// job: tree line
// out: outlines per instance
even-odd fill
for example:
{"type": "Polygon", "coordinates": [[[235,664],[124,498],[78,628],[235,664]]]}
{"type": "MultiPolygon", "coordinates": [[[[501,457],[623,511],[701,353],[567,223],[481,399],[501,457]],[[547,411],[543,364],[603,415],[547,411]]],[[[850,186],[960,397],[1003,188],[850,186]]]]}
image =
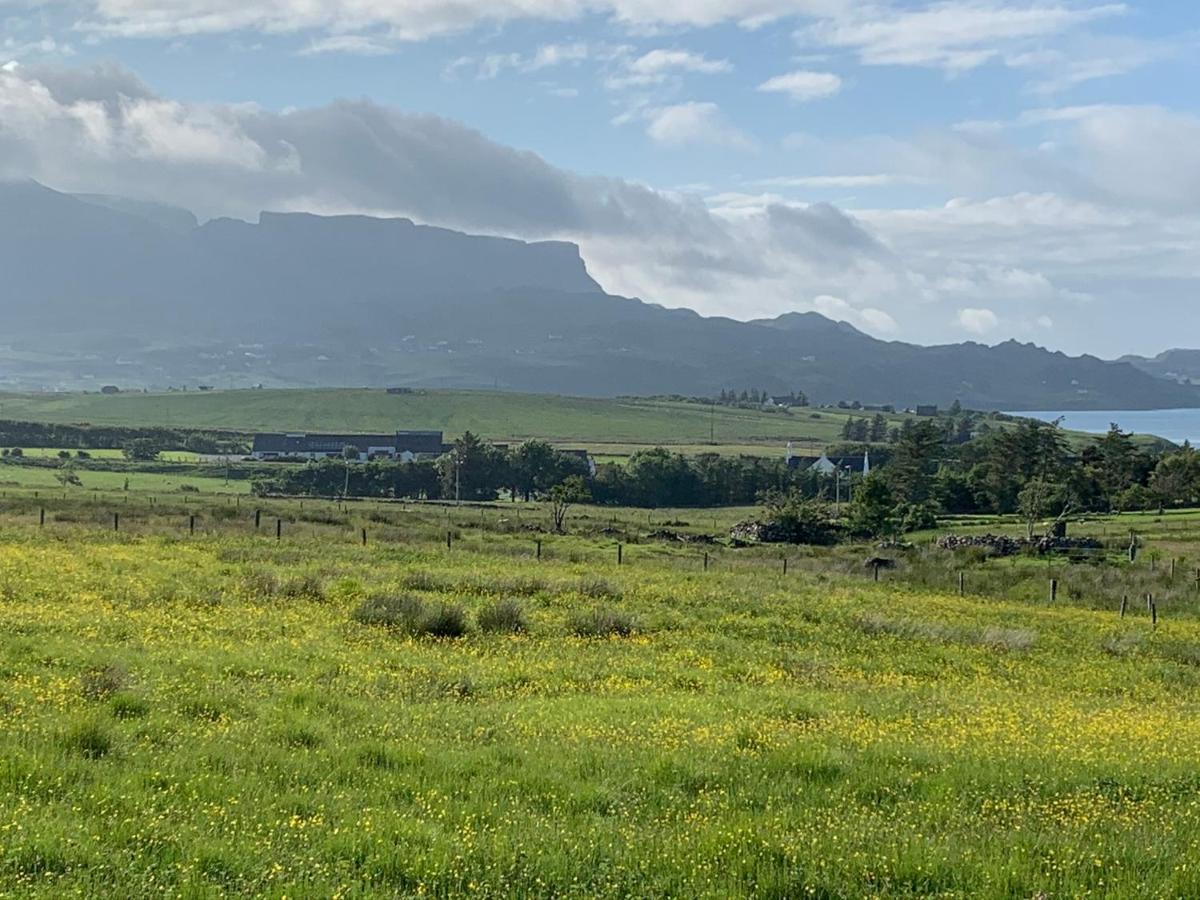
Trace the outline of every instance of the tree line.
{"type": "Polygon", "coordinates": [[[144,448],[155,448],[156,452],[167,451],[188,451],[205,454],[243,454],[248,452],[249,443],[246,436],[235,432],[157,427],[130,427],[83,424],[73,425],[0,420],[0,446],[12,448],[50,448],[83,449],[137,448],[139,453],[149,452],[144,448]]]}
{"type": "MultiPolygon", "coordinates": [[[[1115,426],[1102,437],[1074,447],[1059,425],[1023,420],[1003,429],[962,416],[910,421],[897,428],[891,444],[871,447],[873,470],[868,478],[842,476],[842,491],[854,500],[848,508],[860,531],[871,534],[927,528],[940,514],[1020,513],[1031,520],[1080,512],[1103,512],[1189,506],[1200,504],[1200,458],[1192,447],[1144,446],[1115,426]],[[963,420],[971,421],[970,435],[963,439],[963,420]]],[[[622,464],[602,464],[591,474],[586,460],[537,440],[502,449],[467,432],[441,459],[407,463],[383,461],[364,463],[330,460],[281,467],[255,482],[255,490],[267,494],[479,500],[548,498],[555,487],[577,478],[593,502],[634,507],[698,507],[754,504],[768,497],[824,502],[834,500],[835,479],[811,469],[789,468],[784,458],[730,457],[709,453],[690,457],[661,447],[639,451],[622,464]]],[[[858,455],[867,448],[865,441],[830,449],[837,454],[858,455]]]]}

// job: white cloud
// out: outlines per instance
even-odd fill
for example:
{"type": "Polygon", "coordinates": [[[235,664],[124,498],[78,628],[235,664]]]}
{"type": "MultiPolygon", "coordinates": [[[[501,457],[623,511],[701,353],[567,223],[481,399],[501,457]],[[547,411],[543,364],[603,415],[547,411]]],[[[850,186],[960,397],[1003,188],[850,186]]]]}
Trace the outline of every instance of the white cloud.
{"type": "Polygon", "coordinates": [[[972,334],[982,336],[994,331],[999,325],[999,318],[992,310],[984,308],[962,308],[958,312],[956,321],[961,328],[972,334]]]}
{"type": "Polygon", "coordinates": [[[842,0],[714,0],[667,4],[645,0],[460,0],[451,4],[442,0],[379,0],[369,4],[356,0],[237,0],[84,0],[89,10],[81,26],[98,33],[130,37],[199,35],[247,30],[274,32],[326,31],[332,33],[357,33],[372,27],[387,30],[394,40],[418,40],[477,27],[524,20],[575,22],[592,13],[606,16],[633,29],[686,26],[705,27],[732,22],[751,28],[782,18],[818,14],[846,5],[842,0]]]}
{"type": "Polygon", "coordinates": [[[971,70],[1028,44],[1102,19],[1123,15],[1129,10],[1123,2],[1083,5],[1061,3],[1007,2],[1000,0],[975,0],[963,3],[952,0],[913,9],[888,8],[877,5],[861,6],[857,12],[835,14],[802,31],[799,36],[803,42],[854,50],[864,64],[937,67],[952,72],[971,70]]]}
{"type": "Polygon", "coordinates": [[[463,56],[452,61],[446,68],[445,74],[451,78],[461,72],[473,72],[475,77],[481,80],[491,80],[508,70],[531,73],[554,67],[579,64],[590,59],[608,59],[625,51],[621,48],[613,48],[601,45],[594,46],[584,42],[542,44],[533,54],[525,55],[517,52],[488,54],[481,57],[463,56]]]}
{"type": "Polygon", "coordinates": [[[807,176],[782,176],[756,180],[755,184],[766,187],[817,189],[850,189],[893,186],[900,184],[924,184],[924,180],[909,176],[882,173],[874,174],[821,175],[807,176]]]}
{"type": "Polygon", "coordinates": [[[841,298],[828,295],[822,295],[814,298],[812,305],[813,310],[833,320],[846,322],[878,336],[895,334],[900,327],[892,315],[883,310],[871,307],[857,308],[841,298]]]}
{"type": "Polygon", "coordinates": [[[300,53],[307,56],[338,53],[352,55],[369,56],[386,55],[394,51],[391,46],[377,38],[365,35],[335,35],[312,40],[300,53]]]}
{"type": "Polygon", "coordinates": [[[72,57],[75,52],[73,47],[68,43],[63,43],[50,36],[46,36],[35,40],[19,40],[11,35],[0,39],[0,59],[6,59],[6,63],[31,57],[72,57]]]}
{"type": "Polygon", "coordinates": [[[682,74],[723,74],[733,71],[733,65],[726,59],[710,59],[704,55],[684,50],[655,49],[638,56],[632,56],[626,47],[613,56],[621,62],[620,68],[606,79],[606,86],[614,90],[648,87],[679,79],[682,74]]]}
{"type": "Polygon", "coordinates": [[[632,74],[656,77],[671,71],[682,71],[709,74],[726,73],[732,71],[733,67],[728,60],[712,60],[701,54],[680,50],[654,49],[630,62],[628,68],[632,74]]]}
{"type": "Polygon", "coordinates": [[[830,97],[839,93],[842,87],[842,78],[832,73],[801,70],[773,77],[759,85],[757,90],[761,92],[785,93],[794,100],[804,102],[830,97]]]}
{"type": "Polygon", "coordinates": [[[728,121],[716,103],[691,101],[685,103],[650,109],[643,113],[648,122],[647,133],[655,142],[666,145],[697,144],[712,144],[747,150],[753,147],[752,140],[728,121]]]}

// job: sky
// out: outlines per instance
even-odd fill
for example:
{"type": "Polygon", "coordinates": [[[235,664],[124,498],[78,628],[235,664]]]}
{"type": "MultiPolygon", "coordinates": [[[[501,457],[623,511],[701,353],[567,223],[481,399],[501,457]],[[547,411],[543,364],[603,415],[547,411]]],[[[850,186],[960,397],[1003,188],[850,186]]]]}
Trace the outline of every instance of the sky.
{"type": "Polygon", "coordinates": [[[369,0],[0,0],[0,178],[34,178],[59,190],[110,193],[184,206],[202,217],[233,216],[254,221],[261,209],[401,216],[473,232],[578,242],[592,274],[612,293],[744,320],[812,309],[883,338],[923,343],[1029,341],[1067,352],[1113,356],[1200,345],[1200,6],[1183,0],[369,0]]]}

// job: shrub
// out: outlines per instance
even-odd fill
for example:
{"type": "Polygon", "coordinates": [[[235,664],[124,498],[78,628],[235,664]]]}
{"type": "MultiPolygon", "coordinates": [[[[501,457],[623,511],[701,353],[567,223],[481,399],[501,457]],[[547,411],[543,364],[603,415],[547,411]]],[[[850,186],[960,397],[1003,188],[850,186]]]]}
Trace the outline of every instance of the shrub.
{"type": "Polygon", "coordinates": [[[62,739],[62,745],[68,751],[79,754],[88,759],[99,759],[105,756],[111,751],[113,742],[110,734],[98,723],[94,721],[88,721],[76,725],[66,732],[62,739]]]}
{"type": "Polygon", "coordinates": [[[352,619],[360,624],[414,631],[416,624],[425,616],[425,604],[421,599],[410,595],[402,596],[377,596],[368,598],[358,605],[351,614],[352,619]]]}
{"type": "Polygon", "coordinates": [[[111,698],[109,706],[113,716],[118,719],[133,719],[145,717],[150,711],[150,704],[143,698],[133,694],[123,693],[115,695],[111,698]]]}
{"type": "Polygon", "coordinates": [[[480,629],[486,632],[505,632],[520,633],[528,630],[528,624],[524,609],[517,601],[509,599],[496,601],[487,605],[480,610],[477,619],[480,629]]]}
{"type": "Polygon", "coordinates": [[[457,604],[438,604],[431,607],[415,596],[376,596],[363,601],[351,614],[351,618],[360,624],[383,627],[416,635],[426,635],[436,637],[460,637],[466,633],[468,626],[467,614],[463,607],[457,604]]]}
{"type": "Polygon", "coordinates": [[[591,637],[628,636],[636,629],[633,618],[626,612],[611,608],[601,608],[575,614],[570,621],[571,632],[580,637],[591,637]]]}
{"type": "Polygon", "coordinates": [[[439,604],[427,613],[418,624],[417,632],[436,637],[453,638],[462,637],[466,633],[468,626],[466,610],[458,604],[439,604]]]}
{"type": "Polygon", "coordinates": [[[281,588],[281,593],[288,598],[296,599],[323,600],[325,596],[325,589],[323,580],[315,574],[308,573],[292,577],[284,582],[281,588]]]}
{"type": "Polygon", "coordinates": [[[622,589],[608,580],[598,576],[585,576],[580,579],[578,590],[581,595],[595,599],[610,598],[619,599],[622,595],[622,589]]]}
{"type": "Polygon", "coordinates": [[[246,573],[243,577],[243,589],[250,597],[260,599],[272,597],[279,591],[279,581],[273,572],[265,569],[255,569],[246,573]]]}
{"type": "Polygon", "coordinates": [[[87,700],[102,700],[111,696],[129,685],[131,679],[128,672],[120,663],[110,663],[105,665],[92,668],[83,673],[80,679],[80,691],[87,700]]]}

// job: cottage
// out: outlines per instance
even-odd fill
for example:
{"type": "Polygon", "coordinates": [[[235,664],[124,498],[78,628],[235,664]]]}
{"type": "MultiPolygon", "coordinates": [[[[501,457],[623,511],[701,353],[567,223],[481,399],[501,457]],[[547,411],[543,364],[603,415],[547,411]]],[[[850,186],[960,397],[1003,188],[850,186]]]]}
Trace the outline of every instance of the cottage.
{"type": "Polygon", "coordinates": [[[804,471],[812,470],[825,475],[833,475],[839,471],[846,474],[866,476],[871,472],[869,450],[865,450],[862,456],[838,456],[830,457],[823,453],[819,457],[805,456],[798,456],[794,454],[793,446],[790,442],[787,447],[787,465],[789,469],[804,471]]]}

